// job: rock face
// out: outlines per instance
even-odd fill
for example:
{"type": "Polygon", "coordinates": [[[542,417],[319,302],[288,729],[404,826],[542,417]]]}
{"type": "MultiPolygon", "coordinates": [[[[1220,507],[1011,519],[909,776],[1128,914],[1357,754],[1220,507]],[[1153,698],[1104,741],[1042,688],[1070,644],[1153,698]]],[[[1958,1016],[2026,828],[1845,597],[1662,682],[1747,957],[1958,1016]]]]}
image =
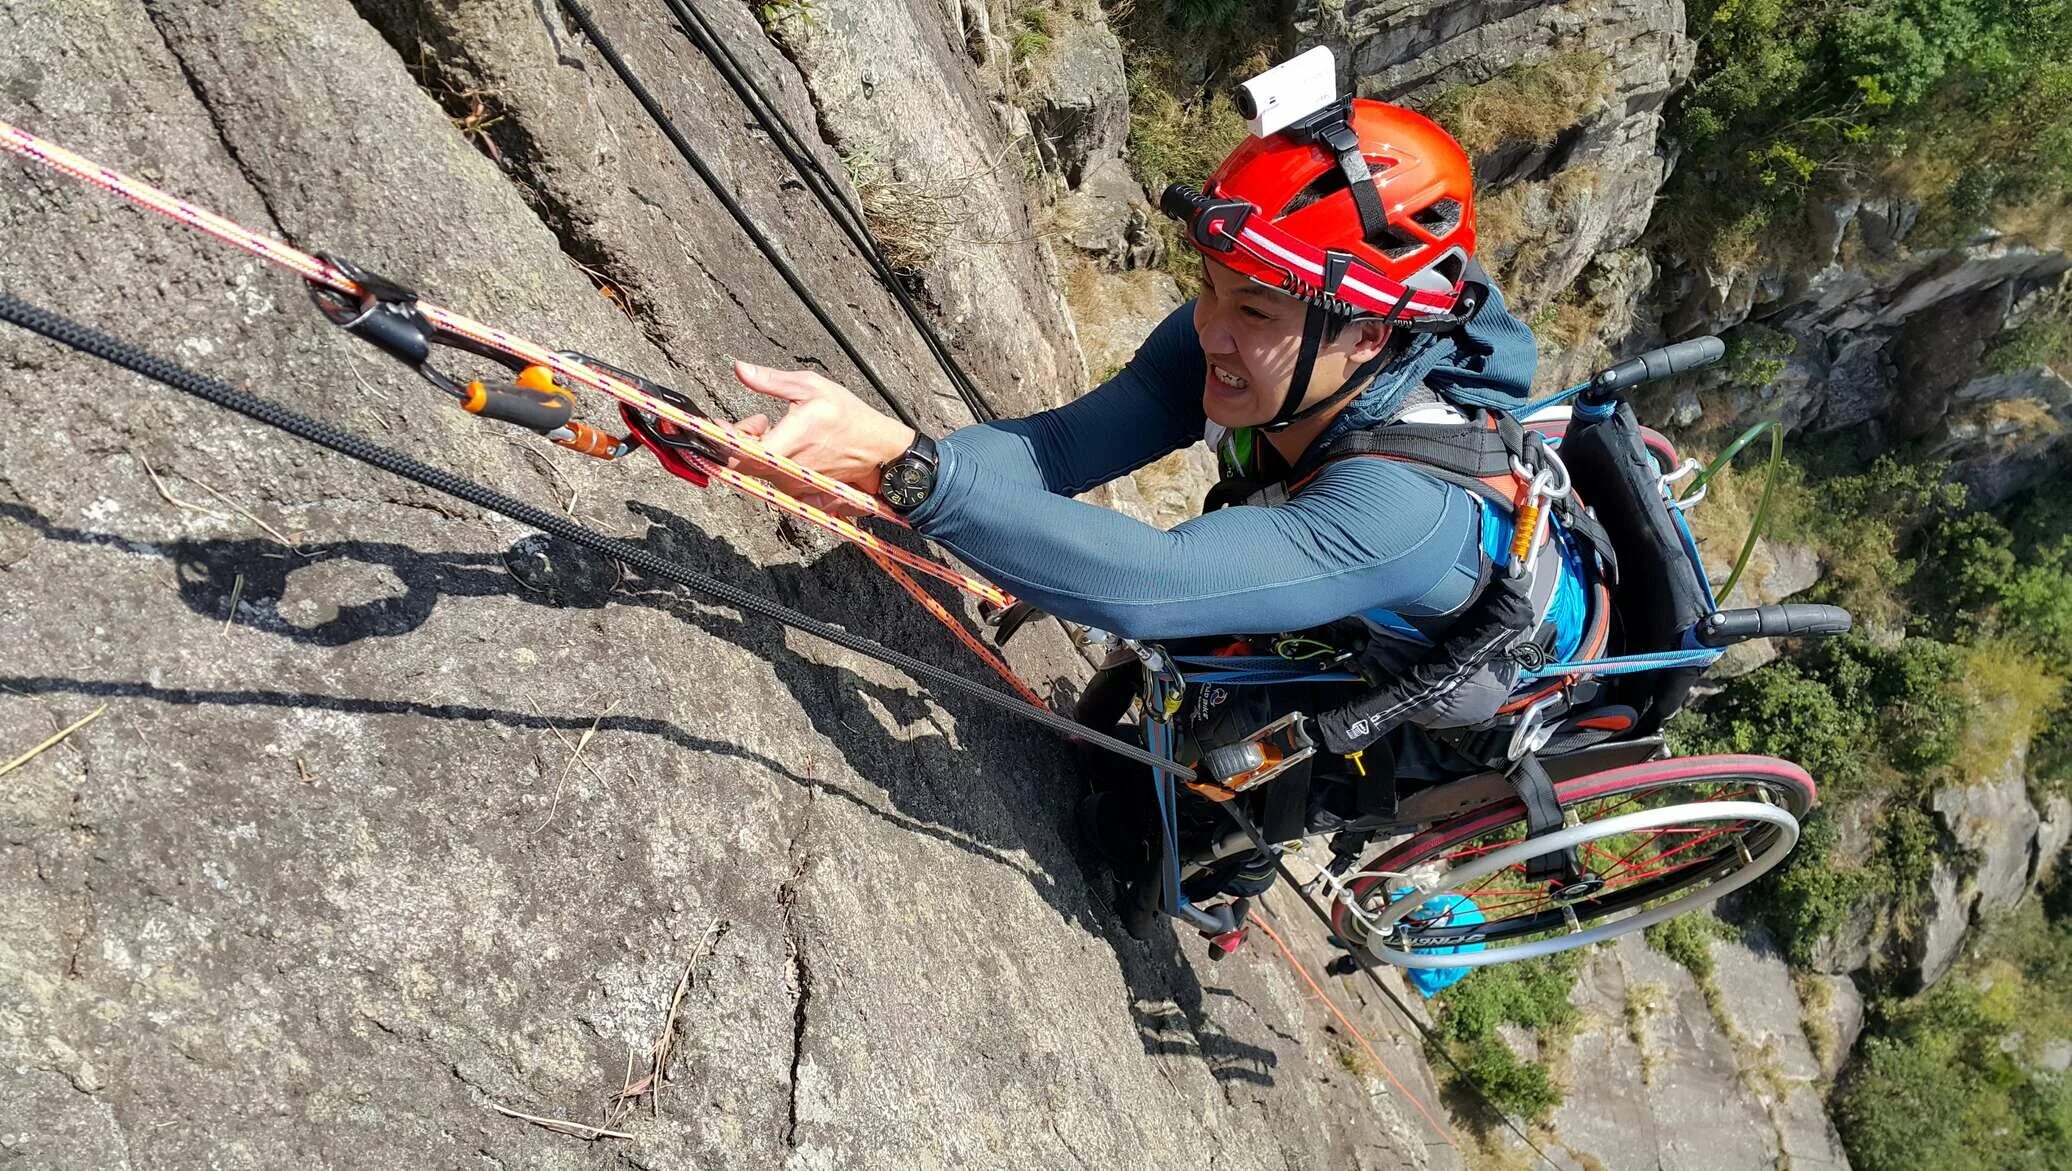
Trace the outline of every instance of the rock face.
{"type": "MultiPolygon", "coordinates": [[[[908,199],[888,212],[893,222],[910,225],[934,259],[921,270],[925,292],[947,321],[952,341],[976,363],[997,372],[987,388],[1001,414],[1014,414],[1072,397],[1084,388],[1085,371],[1068,333],[1054,263],[1034,231],[1030,193],[1020,180],[1022,151],[1038,151],[1032,129],[997,114],[978,75],[967,65],[969,46],[953,15],[927,7],[857,0],[819,0],[809,5],[772,5],[780,14],[769,29],[809,86],[815,118],[806,118],[841,156],[868,156],[887,168],[908,199]]],[[[1059,82],[1056,121],[1047,132],[1089,152],[1115,137],[1110,107],[1121,99],[1119,89],[1087,82],[1059,82]],[[1067,109],[1082,110],[1090,123],[1082,134],[1067,109]]]]}
{"type": "Polygon", "coordinates": [[[1737,943],[1713,943],[1716,971],[1709,990],[1677,963],[1649,949],[1639,935],[1628,935],[1590,957],[1570,999],[1582,1016],[1560,1065],[1575,1087],[1549,1121],[1557,1160],[1575,1169],[1640,1167],[1685,1168],[1777,1166],[1839,1168],[1849,1165],[1821,1101],[1819,1066],[1793,1012],[1781,1010],[1798,1002],[1780,957],[1737,943]]]}
{"type": "MultiPolygon", "coordinates": [[[[106,704],[105,713],[0,785],[0,1145],[26,1166],[596,1166],[825,1167],[1183,1165],[1211,1148],[1227,1166],[1451,1166],[1450,1150],[1410,1104],[1430,1088],[1372,1007],[1351,1006],[1411,1092],[1332,1072],[1308,989],[1257,945],[1218,969],[1124,938],[1068,846],[1073,759],[1061,745],[957,702],[937,702],[894,673],[602,564],[493,518],[4,329],[0,362],[35,379],[37,407],[0,442],[0,754],[8,757],[106,704]],[[638,1098],[600,1148],[498,1111],[595,1124],[665,1036],[672,1052],[659,1102],[638,1098]]],[[[410,281],[469,315],[654,374],[717,415],[763,408],[725,377],[733,355],[859,379],[553,5],[317,1],[154,3],[0,7],[8,118],[254,226],[410,281]]],[[[0,284],[206,371],[795,605],[946,664],[977,667],[850,550],[784,533],[757,504],[627,466],[586,461],[449,410],[416,377],[308,313],[292,276],[11,159],[0,161],[0,284]]],[[[897,310],[741,116],[716,74],[645,4],[588,7],[787,254],[815,260],[821,296],[928,427],[960,419],[897,310]]],[[[1078,362],[1039,260],[971,250],[932,274],[962,353],[1005,411],[1040,406],[1078,362]]],[[[946,14],[873,31],[883,90],[926,85],[978,126],[961,36],[946,14]]],[[[806,85],[737,7],[706,12],[801,127],[815,124],[806,85]]],[[[1061,638],[1033,629],[1012,651],[1031,679],[1081,677],[1061,638]]],[[[861,72],[811,97],[859,124],[870,107],[861,72]]],[[[846,27],[851,9],[821,3],[822,34],[846,27]]],[[[914,116],[891,104],[889,142],[914,116]]]]}
{"type": "Polygon", "coordinates": [[[1345,0],[1343,4],[1311,1],[1299,5],[1306,42],[1332,45],[1355,93],[1421,108],[1455,87],[1486,85],[1505,73],[1545,66],[1556,58],[1594,61],[1604,97],[1587,103],[1574,122],[1537,141],[1502,141],[1477,158],[1481,201],[1508,203],[1502,222],[1485,210],[1482,253],[1504,272],[1506,293],[1529,314],[1567,289],[1596,257],[1634,243],[1648,224],[1654,197],[1671,164],[1657,150],[1663,104],[1691,70],[1696,52],[1684,29],[1684,6],[1677,0],[1619,0],[1585,7],[1553,2],[1491,4],[1481,0],[1345,0]]]}
{"type": "Polygon", "coordinates": [[[1090,169],[1119,155],[1128,131],[1126,88],[1120,43],[1095,8],[1088,19],[1054,18],[1053,39],[1035,71],[1036,81],[1023,99],[1042,159],[1072,187],[1079,187],[1090,169]]]}
{"type": "Polygon", "coordinates": [[[1923,925],[1910,956],[1916,986],[1926,987],[1940,980],[1955,963],[1974,923],[2013,908],[2027,895],[2040,863],[2039,846],[2044,844],[2042,819],[2026,792],[2026,754],[2017,749],[1995,777],[1982,783],[1939,789],[1930,800],[1938,824],[1953,846],[1948,858],[1935,861],[1923,925]]]}

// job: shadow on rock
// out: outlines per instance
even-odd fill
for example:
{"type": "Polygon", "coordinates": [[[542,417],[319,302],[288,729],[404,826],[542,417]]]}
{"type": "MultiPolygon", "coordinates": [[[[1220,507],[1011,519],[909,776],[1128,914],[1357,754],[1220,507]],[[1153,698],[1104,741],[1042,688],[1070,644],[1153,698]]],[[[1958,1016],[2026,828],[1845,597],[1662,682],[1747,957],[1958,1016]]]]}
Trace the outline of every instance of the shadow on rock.
{"type": "MultiPolygon", "coordinates": [[[[325,648],[411,634],[452,599],[509,598],[549,608],[645,607],[668,615],[765,660],[816,730],[841,752],[849,767],[883,787],[893,811],[734,744],[691,734],[667,719],[607,714],[597,728],[659,737],[679,748],[746,759],[817,794],[836,798],[889,824],[1017,870],[1059,914],[1111,943],[1132,992],[1131,1010],[1147,1053],[1200,1059],[1221,1079],[1270,1086],[1274,1052],[1227,1038],[1208,1019],[1201,983],[1170,937],[1145,945],[1128,937],[1097,894],[1055,876],[1099,870],[1074,857],[1070,815],[1081,789],[1073,754],[1049,733],[1004,720],[972,699],[880,684],[851,670],[801,659],[785,645],[783,627],[710,603],[683,587],[635,575],[596,553],[544,535],[527,536],[502,552],[427,552],[395,542],[341,541],[290,548],[265,539],[146,541],[60,525],[20,504],[0,503],[0,517],[20,522],[47,540],[170,561],[182,604],[201,616],[223,618],[236,595],[238,626],[325,648]],[[959,750],[945,734],[895,736],[878,713],[904,729],[931,719],[930,699],[985,740],[976,753],[959,750]],[[990,786],[999,803],[970,800],[986,764],[1015,759],[1011,783],[990,786]],[[386,597],[342,601],[332,594],[387,589],[386,597]],[[317,587],[294,597],[298,574],[316,575],[317,587]],[[365,566],[384,571],[393,583],[357,574],[365,566]]],[[[765,595],[809,615],[910,615],[913,600],[847,543],[807,565],[761,566],[675,514],[650,504],[627,503],[649,527],[633,544],[722,580],[766,582],[765,595]]],[[[182,704],[308,708],[355,714],[393,714],[579,733],[593,726],[594,714],[553,714],[265,689],[183,689],[144,683],[0,676],[0,687],[27,694],[66,693],[182,704]]],[[[956,639],[933,622],[898,622],[899,648],[926,661],[982,669],[956,639]]]]}

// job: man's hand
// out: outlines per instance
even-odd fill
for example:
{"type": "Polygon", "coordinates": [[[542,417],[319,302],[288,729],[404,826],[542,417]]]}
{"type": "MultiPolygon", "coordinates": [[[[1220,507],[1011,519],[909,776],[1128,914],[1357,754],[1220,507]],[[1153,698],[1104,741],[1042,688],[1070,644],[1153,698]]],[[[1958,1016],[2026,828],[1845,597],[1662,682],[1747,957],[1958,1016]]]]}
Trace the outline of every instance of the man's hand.
{"type": "MultiPolygon", "coordinates": [[[[814,372],[780,371],[736,361],[735,376],[749,389],[785,401],[790,407],[775,425],[762,413],[736,423],[737,432],[756,439],[773,453],[876,496],[880,489],[880,466],[901,454],[914,441],[914,430],[868,406],[844,387],[814,372]]],[[[826,508],[836,503],[825,494],[801,487],[780,474],[771,476],[775,483],[805,501],[826,508]]],[[[746,461],[738,455],[728,461],[730,467],[742,467],[746,461]]],[[[852,515],[857,511],[843,504],[835,510],[852,515]]],[[[768,475],[770,468],[748,469],[768,475]]]]}

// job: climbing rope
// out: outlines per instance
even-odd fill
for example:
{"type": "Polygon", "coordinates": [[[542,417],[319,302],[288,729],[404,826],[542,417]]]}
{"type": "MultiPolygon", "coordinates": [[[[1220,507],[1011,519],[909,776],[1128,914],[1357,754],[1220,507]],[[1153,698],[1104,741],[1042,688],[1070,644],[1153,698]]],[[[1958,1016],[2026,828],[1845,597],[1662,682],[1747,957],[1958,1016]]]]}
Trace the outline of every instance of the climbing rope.
{"type": "Polygon", "coordinates": [[[895,397],[879,373],[827,311],[804,280],[713,171],[581,5],[573,0],[562,1],[584,34],[661,131],[740,228],[896,416],[908,426],[918,428],[918,422],[895,397]]]}
{"type": "Polygon", "coordinates": [[[855,544],[1034,707],[1042,699],[999,657],[906,576],[905,569],[923,572],[1004,610],[1014,599],[989,583],[883,540],[853,523],[780,490],[766,481],[727,466],[723,451],[734,452],[900,528],[907,524],[878,498],[771,452],[754,439],[705,417],[678,393],[580,354],[555,351],[427,302],[414,291],[338,259],[302,251],[1,121],[0,148],[97,186],[288,269],[308,281],[313,298],[329,320],[405,362],[468,410],[526,426],[559,444],[608,461],[633,447],[632,440],[615,441],[572,419],[572,408],[554,375],[617,398],[625,421],[671,472],[701,485],[715,479],[855,544]],[[519,373],[514,385],[463,384],[440,371],[431,358],[438,345],[501,363],[519,373]]]}
{"type": "MultiPolygon", "coordinates": [[[[840,187],[791,123],[694,5],[683,0],[664,0],[680,30],[702,52],[756,120],[805,185],[828,212],[905,313],[975,419],[983,423],[997,417],[908,290],[905,282],[891,264],[860,211],[841,194],[840,187]]],[[[658,125],[673,141],[681,137],[658,121],[658,125]]]]}
{"type": "Polygon", "coordinates": [[[774,621],[901,670],[922,682],[969,697],[1137,763],[1191,777],[1192,769],[1028,703],[789,608],[551,512],[534,506],[196,373],[67,318],[0,291],[0,320],[384,471],[467,502],[612,559],[641,574],[686,586],[722,603],[774,621]]]}
{"type": "Polygon", "coordinates": [[[1332,999],[1295,954],[1265,914],[1255,908],[1248,918],[1248,923],[1258,926],[1276,946],[1286,961],[1344,1029],[1354,1038],[1369,1058],[1405,1100],[1409,1102],[1432,1129],[1458,1153],[1459,1149],[1448,1128],[1440,1123],[1423,1103],[1396,1076],[1374,1047],[1332,999]]]}

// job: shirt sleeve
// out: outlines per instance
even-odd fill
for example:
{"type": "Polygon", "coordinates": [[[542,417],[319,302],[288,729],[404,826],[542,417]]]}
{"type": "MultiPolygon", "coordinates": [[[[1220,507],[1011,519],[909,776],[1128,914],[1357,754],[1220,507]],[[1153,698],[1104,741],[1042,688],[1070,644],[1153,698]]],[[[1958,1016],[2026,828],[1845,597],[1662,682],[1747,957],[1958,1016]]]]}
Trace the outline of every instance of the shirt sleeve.
{"type": "Polygon", "coordinates": [[[1327,466],[1283,506],[1225,508],[1165,530],[1006,475],[962,450],[946,450],[935,492],[911,518],[922,532],[944,544],[990,578],[1047,613],[1129,637],[1159,638],[1304,629],[1377,607],[1416,617],[1452,613],[1467,602],[1480,572],[1479,513],[1467,492],[1389,460],[1349,458],[1327,466]]]}
{"type": "Polygon", "coordinates": [[[1191,301],[1173,312],[1155,329],[1125,367],[1099,387],[1064,406],[1019,419],[995,421],[958,430],[939,443],[942,461],[982,465],[991,476],[1011,484],[1070,497],[1122,476],[1201,439],[1206,420],[1199,400],[1206,368],[1192,323],[1191,301]]]}

